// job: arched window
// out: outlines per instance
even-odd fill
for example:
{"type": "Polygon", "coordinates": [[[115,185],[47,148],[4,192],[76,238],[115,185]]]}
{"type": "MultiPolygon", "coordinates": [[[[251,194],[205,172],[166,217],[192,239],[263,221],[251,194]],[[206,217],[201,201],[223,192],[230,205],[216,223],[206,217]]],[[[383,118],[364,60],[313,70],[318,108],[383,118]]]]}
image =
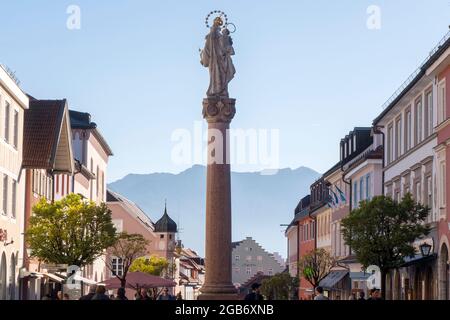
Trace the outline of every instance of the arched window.
{"type": "Polygon", "coordinates": [[[14,253],[11,254],[10,267],[9,287],[9,294],[10,300],[15,300],[16,292],[16,260],[14,254],[14,253]]]}
{"type": "Polygon", "coordinates": [[[7,273],[6,258],[5,253],[3,253],[1,258],[0,265],[0,300],[6,300],[7,290],[7,273]]]}

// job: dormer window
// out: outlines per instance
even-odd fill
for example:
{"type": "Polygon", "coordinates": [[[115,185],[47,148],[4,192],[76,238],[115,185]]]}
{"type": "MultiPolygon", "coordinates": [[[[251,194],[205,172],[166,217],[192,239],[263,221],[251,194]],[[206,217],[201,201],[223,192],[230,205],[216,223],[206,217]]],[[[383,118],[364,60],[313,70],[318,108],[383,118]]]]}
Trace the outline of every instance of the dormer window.
{"type": "Polygon", "coordinates": [[[353,137],[353,151],[356,151],[356,140],[357,138],[355,134],[353,137]]]}

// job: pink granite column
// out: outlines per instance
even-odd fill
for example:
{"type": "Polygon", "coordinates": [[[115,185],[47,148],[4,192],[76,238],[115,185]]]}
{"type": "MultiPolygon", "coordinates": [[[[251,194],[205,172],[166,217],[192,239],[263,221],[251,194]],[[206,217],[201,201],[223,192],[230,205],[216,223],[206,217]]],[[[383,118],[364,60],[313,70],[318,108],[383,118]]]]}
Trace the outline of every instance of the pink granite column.
{"type": "Polygon", "coordinates": [[[235,99],[223,98],[208,98],[203,100],[203,115],[208,123],[208,155],[206,201],[206,229],[205,282],[201,289],[200,300],[229,300],[237,298],[237,292],[232,282],[231,257],[231,196],[230,169],[228,149],[228,133],[229,125],[235,114],[235,99]]]}

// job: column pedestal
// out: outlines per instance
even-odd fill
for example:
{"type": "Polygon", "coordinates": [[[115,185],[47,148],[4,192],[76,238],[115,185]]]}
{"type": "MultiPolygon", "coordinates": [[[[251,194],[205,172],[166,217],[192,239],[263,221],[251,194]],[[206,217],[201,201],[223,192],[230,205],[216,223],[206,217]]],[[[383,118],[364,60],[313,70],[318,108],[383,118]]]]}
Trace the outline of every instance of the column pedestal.
{"type": "Polygon", "coordinates": [[[231,184],[229,156],[228,133],[229,126],[235,114],[235,99],[219,98],[208,98],[203,100],[203,115],[208,123],[208,153],[206,197],[206,240],[205,263],[205,282],[201,289],[199,300],[237,300],[237,291],[232,282],[231,257],[232,250],[231,241],[232,236],[231,221],[231,184]]]}

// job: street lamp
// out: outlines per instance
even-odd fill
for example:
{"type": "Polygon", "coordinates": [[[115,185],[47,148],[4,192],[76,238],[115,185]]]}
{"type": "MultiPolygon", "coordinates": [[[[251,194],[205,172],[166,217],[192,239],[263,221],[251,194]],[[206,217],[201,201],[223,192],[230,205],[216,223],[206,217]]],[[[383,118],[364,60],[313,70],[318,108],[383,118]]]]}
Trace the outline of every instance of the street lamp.
{"type": "Polygon", "coordinates": [[[431,247],[432,247],[431,245],[427,243],[424,243],[419,246],[422,256],[426,257],[430,255],[431,247]]]}

